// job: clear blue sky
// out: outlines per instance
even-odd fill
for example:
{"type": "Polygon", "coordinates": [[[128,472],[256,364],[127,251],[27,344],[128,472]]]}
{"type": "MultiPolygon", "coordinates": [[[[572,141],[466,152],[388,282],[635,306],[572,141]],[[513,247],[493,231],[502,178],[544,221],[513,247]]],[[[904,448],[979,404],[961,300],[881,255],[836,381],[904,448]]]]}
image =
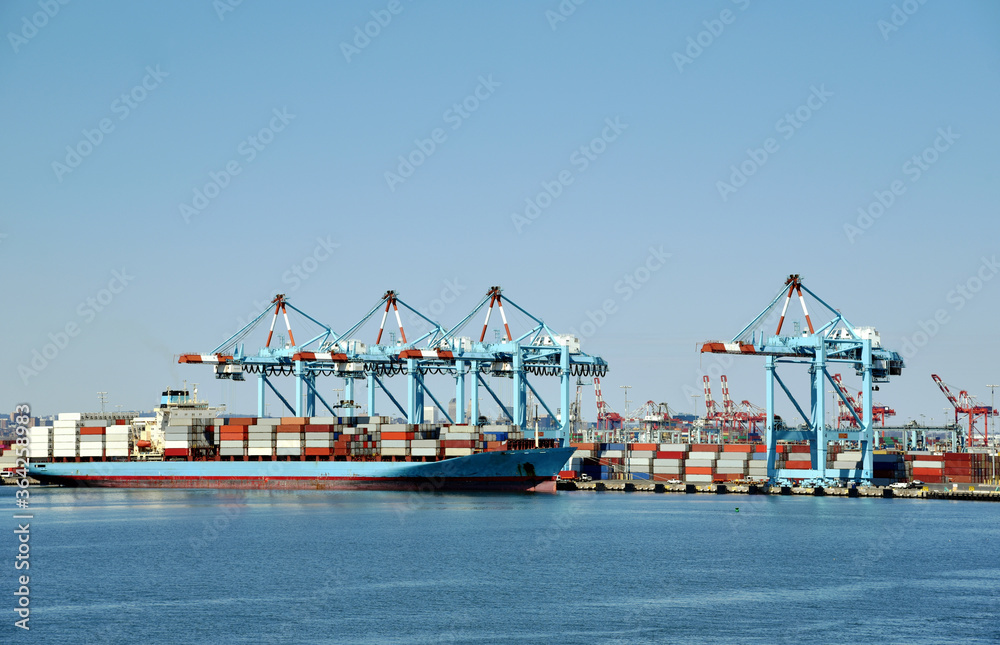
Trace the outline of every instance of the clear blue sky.
{"type": "MultiPolygon", "coordinates": [[[[997,327],[1000,276],[996,276],[1000,159],[1000,5],[994,2],[584,2],[562,21],[558,2],[243,3],[226,12],[211,1],[68,3],[16,0],[0,5],[3,142],[0,259],[7,342],[0,379],[0,410],[26,400],[42,413],[96,409],[98,390],[109,391],[109,405],[148,409],[164,387],[199,381],[203,395],[251,411],[256,394],[252,380],[233,392],[211,379],[209,368],[176,365],[176,354],[211,350],[275,292],[342,331],[392,288],[417,308],[428,308],[453,283],[460,293],[435,316],[447,325],[461,318],[493,284],[559,331],[576,330],[609,299],[615,313],[583,339],[584,349],[610,361],[604,394],[620,410],[622,384],[632,385],[630,399],[662,401],[691,412],[691,393],[714,360],[697,354],[698,341],[730,338],[767,304],[789,273],[801,273],[804,283],[859,325],[877,326],[886,345],[899,351],[941,309],[948,320],[909,358],[906,371],[876,396],[899,411],[898,419],[943,417],[946,404],[929,377],[934,372],[989,401],[988,383],[999,382],[997,327]],[[78,331],[36,375],[20,371],[68,324],[78,331]],[[671,256],[648,276],[639,270],[661,250],[671,256]],[[313,264],[318,238],[338,246],[313,264]],[[546,184],[555,196],[529,208],[546,184]],[[626,285],[626,276],[648,278],[637,291],[626,285]],[[290,272],[305,263],[314,270],[303,280],[290,272]],[[859,223],[859,207],[880,216],[859,223]],[[421,163],[401,170],[400,155],[421,163]],[[980,288],[962,297],[958,285],[980,288]]],[[[747,357],[726,368],[734,398],[763,403],[763,365],[747,357]]],[[[451,386],[441,381],[438,395],[451,399],[451,386]]]]}

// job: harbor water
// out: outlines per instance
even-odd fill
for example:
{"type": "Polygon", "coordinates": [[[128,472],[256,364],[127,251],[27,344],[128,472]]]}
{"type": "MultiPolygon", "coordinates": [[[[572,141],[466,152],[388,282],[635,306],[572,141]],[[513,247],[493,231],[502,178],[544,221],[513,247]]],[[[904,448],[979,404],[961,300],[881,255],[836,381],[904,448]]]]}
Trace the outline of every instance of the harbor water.
{"type": "Polygon", "coordinates": [[[6,603],[2,642],[59,644],[305,643],[995,643],[1000,641],[1000,504],[922,500],[593,493],[525,494],[427,494],[388,492],[143,490],[32,488],[30,513],[30,632],[15,627],[16,554],[14,486],[0,489],[0,507],[10,509],[2,543],[6,603]]]}

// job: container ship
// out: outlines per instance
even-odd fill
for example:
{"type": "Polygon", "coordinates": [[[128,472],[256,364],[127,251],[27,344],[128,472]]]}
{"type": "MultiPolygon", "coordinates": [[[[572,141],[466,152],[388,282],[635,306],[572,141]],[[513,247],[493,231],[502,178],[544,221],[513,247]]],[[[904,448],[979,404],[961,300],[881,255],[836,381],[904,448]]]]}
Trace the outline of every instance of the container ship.
{"type": "Polygon", "coordinates": [[[183,390],[166,390],[153,416],[133,418],[121,414],[60,413],[52,425],[29,428],[29,473],[39,482],[75,486],[154,488],[307,489],[330,490],[510,491],[553,492],[558,472],[568,463],[576,448],[560,446],[558,440],[526,440],[517,425],[395,424],[386,417],[225,417],[214,407],[183,390]]]}

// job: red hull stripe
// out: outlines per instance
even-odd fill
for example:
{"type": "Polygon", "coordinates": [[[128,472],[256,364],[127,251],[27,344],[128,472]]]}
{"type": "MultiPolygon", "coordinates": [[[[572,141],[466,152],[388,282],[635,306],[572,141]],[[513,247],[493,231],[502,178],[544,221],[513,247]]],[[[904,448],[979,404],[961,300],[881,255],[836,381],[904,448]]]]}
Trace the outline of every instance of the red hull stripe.
{"type": "Polygon", "coordinates": [[[42,480],[50,480],[54,483],[92,487],[173,488],[262,489],[327,490],[417,490],[432,492],[438,490],[495,491],[523,491],[550,492],[555,490],[555,478],[524,477],[454,478],[420,478],[358,477],[319,478],[311,477],[192,477],[72,476],[46,477],[41,475],[42,480]]]}

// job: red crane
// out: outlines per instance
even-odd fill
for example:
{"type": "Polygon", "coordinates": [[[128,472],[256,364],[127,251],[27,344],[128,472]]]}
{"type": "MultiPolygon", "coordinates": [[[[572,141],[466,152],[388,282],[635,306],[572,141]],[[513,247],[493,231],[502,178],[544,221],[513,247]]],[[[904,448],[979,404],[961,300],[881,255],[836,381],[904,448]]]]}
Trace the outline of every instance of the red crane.
{"type": "Polygon", "coordinates": [[[611,409],[609,405],[604,401],[601,390],[600,382],[600,378],[595,376],[593,380],[594,384],[597,409],[597,430],[610,430],[622,427],[622,417],[611,409]]]}
{"type": "Polygon", "coordinates": [[[972,447],[977,445],[988,446],[988,429],[989,417],[997,414],[991,406],[978,405],[973,397],[965,390],[960,390],[957,398],[952,393],[947,384],[936,374],[931,374],[932,378],[952,405],[955,411],[955,423],[959,424],[959,415],[968,415],[968,432],[967,447],[972,447]],[[979,431],[976,425],[978,417],[982,417],[984,422],[982,431],[979,431]]]}

